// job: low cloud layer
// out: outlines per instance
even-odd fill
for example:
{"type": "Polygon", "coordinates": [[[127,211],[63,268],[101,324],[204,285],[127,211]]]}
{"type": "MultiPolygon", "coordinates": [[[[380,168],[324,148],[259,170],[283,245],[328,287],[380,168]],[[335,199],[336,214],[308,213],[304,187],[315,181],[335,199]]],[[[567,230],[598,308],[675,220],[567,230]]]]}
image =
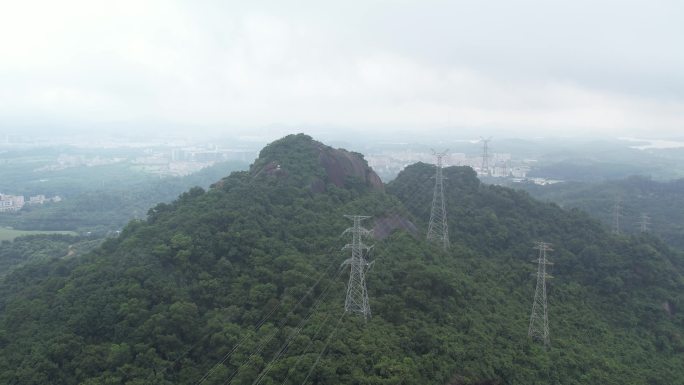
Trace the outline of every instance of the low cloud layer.
{"type": "Polygon", "coordinates": [[[673,136],[684,129],[684,51],[680,48],[683,31],[684,6],[679,1],[349,1],[331,5],[326,2],[198,2],[168,1],[26,1],[5,3],[0,18],[0,127],[60,125],[93,129],[101,125],[128,127],[189,127],[242,130],[273,124],[346,127],[390,132],[394,130],[434,130],[446,127],[480,128],[510,135],[579,134],[673,136]]]}

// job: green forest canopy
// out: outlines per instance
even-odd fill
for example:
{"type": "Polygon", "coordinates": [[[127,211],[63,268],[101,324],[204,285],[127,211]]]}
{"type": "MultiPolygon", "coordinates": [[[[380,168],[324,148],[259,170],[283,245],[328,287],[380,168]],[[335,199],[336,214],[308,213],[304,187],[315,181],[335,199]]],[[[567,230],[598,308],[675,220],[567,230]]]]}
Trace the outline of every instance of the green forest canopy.
{"type": "Polygon", "coordinates": [[[280,358],[271,365],[263,383],[300,384],[326,347],[308,381],[323,384],[684,384],[683,310],[684,306],[683,256],[650,236],[614,236],[584,213],[533,200],[524,192],[480,184],[471,168],[445,167],[448,216],[452,246],[447,253],[424,242],[423,235],[400,230],[374,242],[368,285],[373,317],[368,323],[351,314],[342,318],[346,272],[336,275],[337,267],[347,257],[340,249],[348,240],[339,236],[349,224],[343,214],[366,214],[376,219],[400,215],[424,231],[432,197],[433,166],[418,164],[407,167],[382,193],[350,177],[344,187],[325,182],[325,192],[313,193],[310,180],[327,177],[317,160],[316,144],[306,135],[291,135],[271,144],[249,172],[235,172],[210,189],[192,188],[170,204],[158,204],[145,219],[131,222],[120,235],[86,256],[31,264],[8,275],[0,285],[0,382],[11,384],[195,384],[209,372],[204,384],[223,384],[232,377],[232,384],[251,384],[308,315],[316,297],[324,299],[280,358]],[[548,256],[555,262],[549,293],[552,339],[548,350],[526,336],[534,284],[533,241],[550,241],[556,250],[548,256]],[[276,160],[287,173],[259,174],[259,166],[276,160]],[[231,355],[230,350],[243,338],[245,342],[231,355]],[[272,316],[260,327],[256,325],[273,310],[272,316]]]}

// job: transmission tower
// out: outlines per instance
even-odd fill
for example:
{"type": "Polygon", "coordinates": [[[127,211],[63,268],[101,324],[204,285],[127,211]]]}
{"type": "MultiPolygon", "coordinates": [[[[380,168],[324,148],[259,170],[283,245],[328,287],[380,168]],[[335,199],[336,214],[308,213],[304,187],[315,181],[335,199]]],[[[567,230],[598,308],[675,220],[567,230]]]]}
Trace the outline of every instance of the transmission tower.
{"type": "Polygon", "coordinates": [[[486,139],[482,137],[480,137],[481,141],[483,144],[482,159],[481,172],[487,176],[491,176],[489,162],[489,154],[488,143],[491,141],[492,137],[490,137],[486,139]]]}
{"type": "Polygon", "coordinates": [[[640,232],[645,233],[649,231],[649,227],[651,223],[650,218],[646,213],[642,213],[640,219],[641,220],[637,223],[640,225],[640,232]]]}
{"type": "Polygon", "coordinates": [[[612,230],[614,234],[618,234],[618,236],[621,232],[620,227],[620,219],[622,215],[621,212],[621,201],[619,197],[618,197],[615,202],[613,209],[613,228],[612,230]]]}
{"type": "Polygon", "coordinates": [[[428,240],[441,244],[444,250],[448,249],[450,245],[449,243],[448,228],[444,194],[443,180],[445,179],[442,174],[443,158],[446,154],[448,149],[441,153],[437,153],[432,150],[437,159],[435,179],[435,184],[433,194],[433,198],[427,236],[428,240]]]}
{"type": "Polygon", "coordinates": [[[363,243],[363,238],[371,234],[371,231],[361,227],[361,221],[371,217],[356,215],[344,215],[353,221],[353,226],[345,230],[345,233],[352,233],[352,243],[346,245],[343,249],[351,249],[352,256],[343,263],[350,265],[350,273],[345,304],[345,312],[352,312],[361,314],[365,320],[369,318],[371,314],[369,303],[365,277],[372,264],[368,262],[364,256],[364,252],[371,248],[363,243]]]}
{"type": "Polygon", "coordinates": [[[546,266],[553,264],[547,261],[546,251],[552,251],[550,243],[541,242],[537,242],[534,248],[539,250],[539,255],[537,260],[532,262],[538,262],[538,269],[536,274],[537,280],[535,293],[528,332],[528,336],[538,340],[542,341],[545,346],[549,345],[548,309],[546,285],[546,279],[552,278],[546,271],[546,266]]]}

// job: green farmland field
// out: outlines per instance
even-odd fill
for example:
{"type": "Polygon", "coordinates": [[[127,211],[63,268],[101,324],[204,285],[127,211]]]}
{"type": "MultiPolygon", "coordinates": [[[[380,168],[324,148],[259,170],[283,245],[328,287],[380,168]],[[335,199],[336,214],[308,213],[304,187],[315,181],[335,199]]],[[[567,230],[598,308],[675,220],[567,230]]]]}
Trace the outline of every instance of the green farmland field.
{"type": "Polygon", "coordinates": [[[5,227],[0,227],[0,241],[8,240],[11,241],[17,237],[25,235],[46,234],[58,234],[77,235],[77,233],[72,231],[42,231],[20,230],[16,230],[11,228],[5,227]]]}

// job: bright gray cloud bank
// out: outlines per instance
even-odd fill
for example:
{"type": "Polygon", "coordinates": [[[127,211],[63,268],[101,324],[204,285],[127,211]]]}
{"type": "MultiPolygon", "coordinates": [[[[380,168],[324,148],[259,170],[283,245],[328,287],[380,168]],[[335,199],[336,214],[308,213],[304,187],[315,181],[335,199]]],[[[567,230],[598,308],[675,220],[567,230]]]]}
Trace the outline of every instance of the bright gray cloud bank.
{"type": "Polygon", "coordinates": [[[249,128],[273,124],[367,128],[383,131],[464,127],[524,135],[554,134],[565,135],[588,134],[670,136],[684,133],[684,1],[552,1],[346,1],[342,2],[248,1],[98,1],[7,1],[3,1],[0,16],[0,128],[54,124],[94,128],[100,126],[145,127],[249,128]]]}

